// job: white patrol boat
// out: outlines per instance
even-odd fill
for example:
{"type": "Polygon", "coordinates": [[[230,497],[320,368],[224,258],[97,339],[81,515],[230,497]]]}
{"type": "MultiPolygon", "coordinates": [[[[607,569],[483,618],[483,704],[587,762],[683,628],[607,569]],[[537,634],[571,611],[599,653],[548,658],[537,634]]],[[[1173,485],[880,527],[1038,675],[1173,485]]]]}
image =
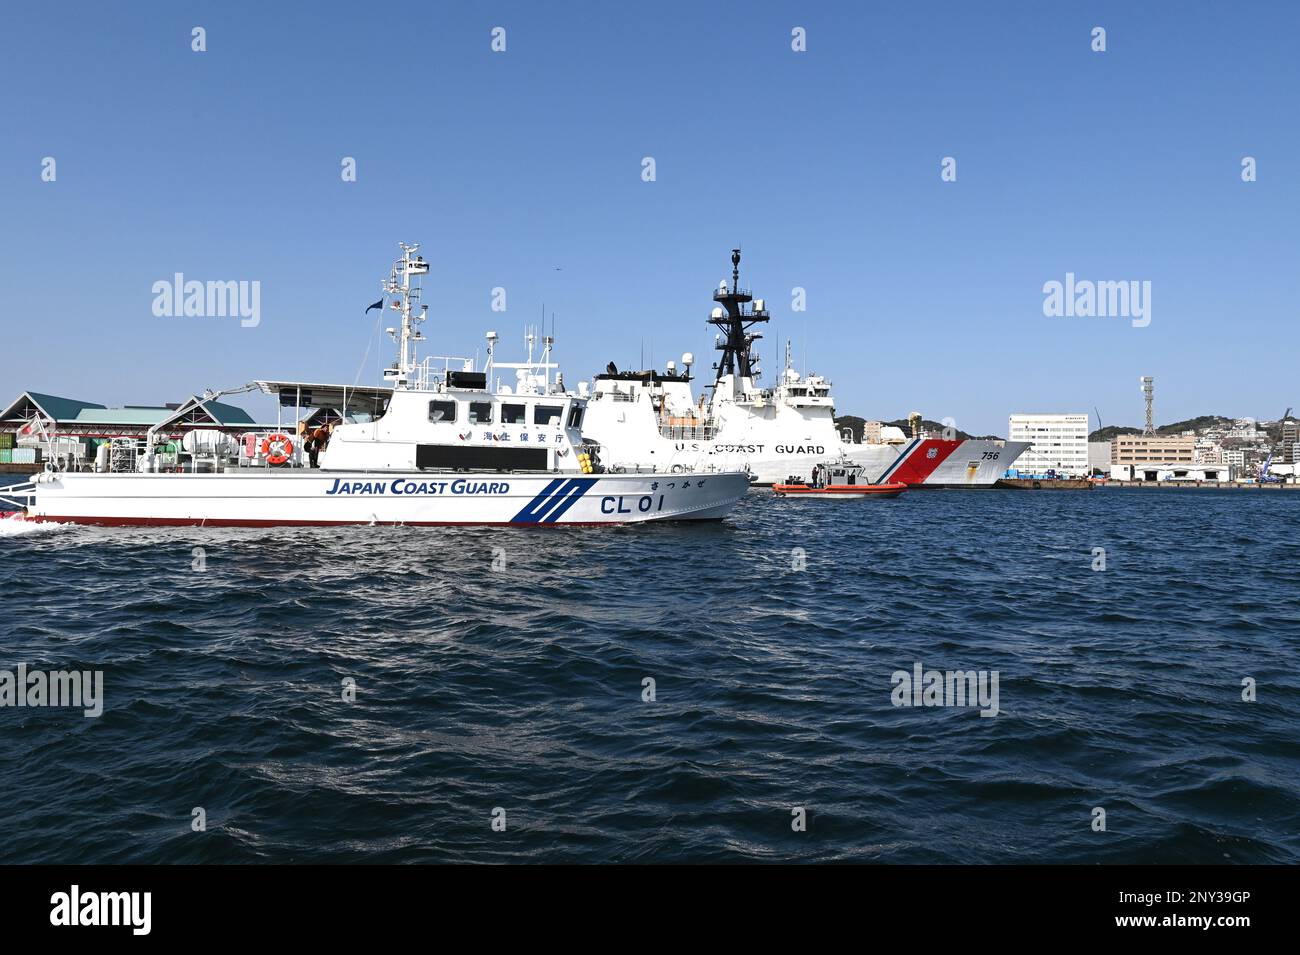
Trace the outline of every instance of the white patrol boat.
{"type": "Polygon", "coordinates": [[[745,472],[705,469],[677,474],[608,474],[581,437],[587,399],[520,372],[519,386],[487,390],[487,375],[465,360],[461,370],[435,370],[428,359],[417,365],[415,351],[427,305],[412,313],[421,291],[411,280],[430,271],[417,246],[401,244],[402,254],[382,288],[402,317],[400,332],[388,329],[400,346],[399,360],[384,373],[392,388],[355,388],[263,381],[208,396],[152,429],[141,447],[116,447],[100,457],[101,473],[44,472],[3,494],[25,502],[24,520],[102,525],[219,525],[242,526],[375,524],[444,525],[595,525],[671,520],[720,520],[749,489],[745,472]],[[201,407],[219,396],[256,389],[279,396],[282,403],[328,410],[318,431],[302,428],[313,445],[305,456],[301,433],[278,431],[241,433],[214,428],[201,407]]]}
{"type": "Polygon", "coordinates": [[[809,474],[815,466],[849,458],[861,465],[870,483],[901,482],[910,487],[991,487],[1029,444],[1020,442],[932,437],[922,434],[914,416],[910,438],[898,427],[883,426],[878,440],[856,441],[850,429],[837,429],[830,381],[818,375],[801,375],[792,368],[788,345],[784,371],[774,387],[766,390],[755,385],[760,373],[750,347],[762,335],[752,330],[770,319],[764,302],[739,285],[740,249],[734,249],[732,283],[722,282],[713,297],[716,303],[707,322],[719,328],[716,347],[721,352],[710,394],[695,399],[692,392],[692,354],[683,354],[681,371],[670,361],[665,371],[620,371],[612,364],[594,379],[594,394],[587,410],[584,434],[600,446],[602,460],[611,470],[655,468],[668,472],[689,470],[708,464],[749,469],[755,484],[772,485],[784,482],[790,474],[809,474]]]}

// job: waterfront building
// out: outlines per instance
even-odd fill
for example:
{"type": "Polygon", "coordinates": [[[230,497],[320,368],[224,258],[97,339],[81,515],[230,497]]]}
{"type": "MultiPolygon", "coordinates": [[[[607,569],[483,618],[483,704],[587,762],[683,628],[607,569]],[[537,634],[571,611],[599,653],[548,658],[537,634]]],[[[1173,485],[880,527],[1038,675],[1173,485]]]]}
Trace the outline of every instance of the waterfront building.
{"type": "Polygon", "coordinates": [[[1110,479],[1116,481],[1135,481],[1147,483],[1228,483],[1235,479],[1236,473],[1230,465],[1200,465],[1192,464],[1178,465],[1156,464],[1111,464],[1110,469],[1110,479]]]}
{"type": "Polygon", "coordinates": [[[1023,474],[1041,475],[1051,471],[1064,476],[1086,476],[1089,472],[1089,415],[1085,413],[1016,413],[1009,416],[1009,440],[1030,442],[1030,446],[1015,463],[1016,470],[1023,474]]]}
{"type": "MultiPolygon", "coordinates": [[[[277,424],[258,426],[244,409],[232,405],[192,396],[184,402],[144,406],[109,407],[103,404],[26,390],[6,406],[0,406],[0,450],[7,445],[16,451],[25,448],[37,449],[30,463],[49,461],[61,468],[76,471],[89,469],[100,445],[126,441],[127,445],[142,446],[151,429],[158,429],[171,440],[180,437],[168,427],[182,424],[191,428],[278,428],[277,424]]],[[[12,465],[0,456],[0,473],[30,472],[30,468],[19,466],[15,456],[11,453],[12,465]]]]}
{"type": "Polygon", "coordinates": [[[1194,459],[1196,464],[1221,464],[1226,463],[1223,456],[1224,450],[1217,442],[1212,439],[1201,437],[1195,443],[1195,450],[1194,459]]]}
{"type": "Polygon", "coordinates": [[[1300,423],[1294,420],[1288,419],[1283,421],[1282,428],[1281,442],[1286,463],[1297,463],[1297,451],[1300,447],[1300,423]]]}
{"type": "Polygon", "coordinates": [[[1111,464],[1132,465],[1157,464],[1193,464],[1195,459],[1195,438],[1183,436],[1139,435],[1126,434],[1116,436],[1112,442],[1111,464]]]}

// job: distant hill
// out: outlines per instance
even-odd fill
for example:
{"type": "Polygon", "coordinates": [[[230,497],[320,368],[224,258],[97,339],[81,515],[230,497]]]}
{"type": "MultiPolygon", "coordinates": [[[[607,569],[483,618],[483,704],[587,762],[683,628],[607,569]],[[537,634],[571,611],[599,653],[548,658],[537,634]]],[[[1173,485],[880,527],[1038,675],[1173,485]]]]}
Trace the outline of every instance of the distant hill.
{"type": "MultiPolygon", "coordinates": [[[[855,440],[860,442],[862,439],[865,422],[860,416],[845,415],[834,418],[836,429],[851,428],[855,440]]],[[[922,419],[922,429],[932,433],[942,432],[945,427],[943,423],[927,419],[922,419]]],[[[881,425],[897,427],[903,430],[904,434],[911,436],[910,427],[906,418],[892,421],[884,421],[881,425]]],[[[978,436],[972,435],[959,429],[954,429],[954,437],[959,440],[964,440],[973,438],[1003,440],[997,436],[978,436]]]]}
{"type": "Polygon", "coordinates": [[[1089,441],[1094,442],[1108,442],[1113,440],[1117,435],[1126,434],[1141,434],[1143,429],[1124,426],[1107,426],[1103,428],[1095,430],[1089,434],[1089,441]]]}
{"type": "MultiPolygon", "coordinates": [[[[1208,429],[1232,427],[1234,419],[1219,415],[1203,415],[1188,419],[1163,425],[1156,428],[1156,434],[1163,436],[1178,435],[1185,431],[1193,430],[1199,434],[1208,429]]],[[[1141,435],[1143,428],[1134,426],[1112,425],[1092,431],[1088,440],[1096,442],[1108,442],[1118,435],[1124,434],[1141,435]]],[[[865,420],[860,417],[851,415],[843,415],[834,419],[837,429],[851,428],[855,439],[861,442],[865,420]]],[[[1259,428],[1275,441],[1280,440],[1281,422],[1272,422],[1268,424],[1260,424],[1259,428]]],[[[1000,435],[973,435],[955,428],[955,436],[959,439],[977,439],[1004,440],[1000,435]]],[[[924,418],[921,425],[927,432],[938,433],[944,429],[943,423],[924,418]]],[[[898,427],[910,435],[908,422],[904,419],[882,422],[883,425],[898,427]]]]}
{"type": "Polygon", "coordinates": [[[1194,430],[1198,432],[1215,427],[1231,427],[1234,419],[1216,415],[1205,415],[1157,427],[1157,433],[1163,435],[1177,434],[1189,430],[1194,430]]]}
{"type": "MultiPolygon", "coordinates": [[[[1156,433],[1163,436],[1178,435],[1184,431],[1193,430],[1198,433],[1210,428],[1232,426],[1233,419],[1216,415],[1204,415],[1193,418],[1156,427],[1156,433]]],[[[1089,441],[1109,441],[1119,434],[1141,434],[1143,429],[1139,427],[1123,426],[1107,426],[1089,433],[1089,441]]]]}

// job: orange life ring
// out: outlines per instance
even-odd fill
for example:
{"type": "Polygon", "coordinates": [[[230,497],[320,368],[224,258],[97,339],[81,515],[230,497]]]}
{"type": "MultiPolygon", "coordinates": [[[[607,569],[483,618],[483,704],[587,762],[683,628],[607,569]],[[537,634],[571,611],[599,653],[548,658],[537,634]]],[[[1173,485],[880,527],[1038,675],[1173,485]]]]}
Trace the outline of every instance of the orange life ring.
{"type": "Polygon", "coordinates": [[[261,447],[262,454],[266,456],[267,462],[272,465],[281,465],[287,463],[293,451],[293,443],[289,436],[282,433],[273,433],[263,440],[261,447]]]}

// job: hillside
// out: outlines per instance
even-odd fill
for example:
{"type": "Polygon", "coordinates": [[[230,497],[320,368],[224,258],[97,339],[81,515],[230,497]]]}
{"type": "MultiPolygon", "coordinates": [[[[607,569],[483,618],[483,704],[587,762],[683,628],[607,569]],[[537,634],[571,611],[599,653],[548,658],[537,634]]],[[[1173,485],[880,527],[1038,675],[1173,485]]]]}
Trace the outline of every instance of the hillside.
{"type": "MultiPolygon", "coordinates": [[[[1231,427],[1234,419],[1219,415],[1202,415],[1193,418],[1158,426],[1155,433],[1162,436],[1177,435],[1185,431],[1194,430],[1199,434],[1208,429],[1231,427]]],[[[1089,441],[1108,442],[1120,434],[1140,435],[1143,429],[1136,426],[1111,425],[1092,431],[1089,435],[1089,441]]],[[[861,441],[865,419],[850,414],[834,418],[837,429],[851,428],[855,439],[861,441]]],[[[1276,442],[1281,436],[1281,422],[1271,422],[1258,427],[1276,442]]],[[[984,439],[1003,440],[1003,436],[991,435],[973,435],[955,428],[955,436],[959,439],[984,439]]],[[[923,418],[922,427],[930,433],[940,433],[944,427],[943,423],[923,418]]],[[[908,422],[904,419],[881,422],[885,425],[901,428],[905,434],[910,434],[908,422]]]]}
{"type": "Polygon", "coordinates": [[[1233,419],[1217,415],[1203,415],[1194,418],[1157,427],[1157,433],[1162,435],[1177,434],[1187,430],[1194,430],[1198,433],[1204,430],[1215,427],[1231,427],[1233,419]]]}
{"type": "Polygon", "coordinates": [[[1134,427],[1122,426],[1107,426],[1089,433],[1089,442],[1108,442],[1118,435],[1125,434],[1141,434],[1143,429],[1134,427]]]}
{"type": "MultiPolygon", "coordinates": [[[[1198,433],[1209,428],[1231,426],[1233,419],[1217,415],[1204,415],[1193,418],[1156,427],[1156,433],[1163,436],[1176,435],[1188,430],[1194,430],[1198,433]]],[[[1089,441],[1110,441],[1118,434],[1142,434],[1142,427],[1122,426],[1107,426],[1089,433],[1089,441]]]]}

